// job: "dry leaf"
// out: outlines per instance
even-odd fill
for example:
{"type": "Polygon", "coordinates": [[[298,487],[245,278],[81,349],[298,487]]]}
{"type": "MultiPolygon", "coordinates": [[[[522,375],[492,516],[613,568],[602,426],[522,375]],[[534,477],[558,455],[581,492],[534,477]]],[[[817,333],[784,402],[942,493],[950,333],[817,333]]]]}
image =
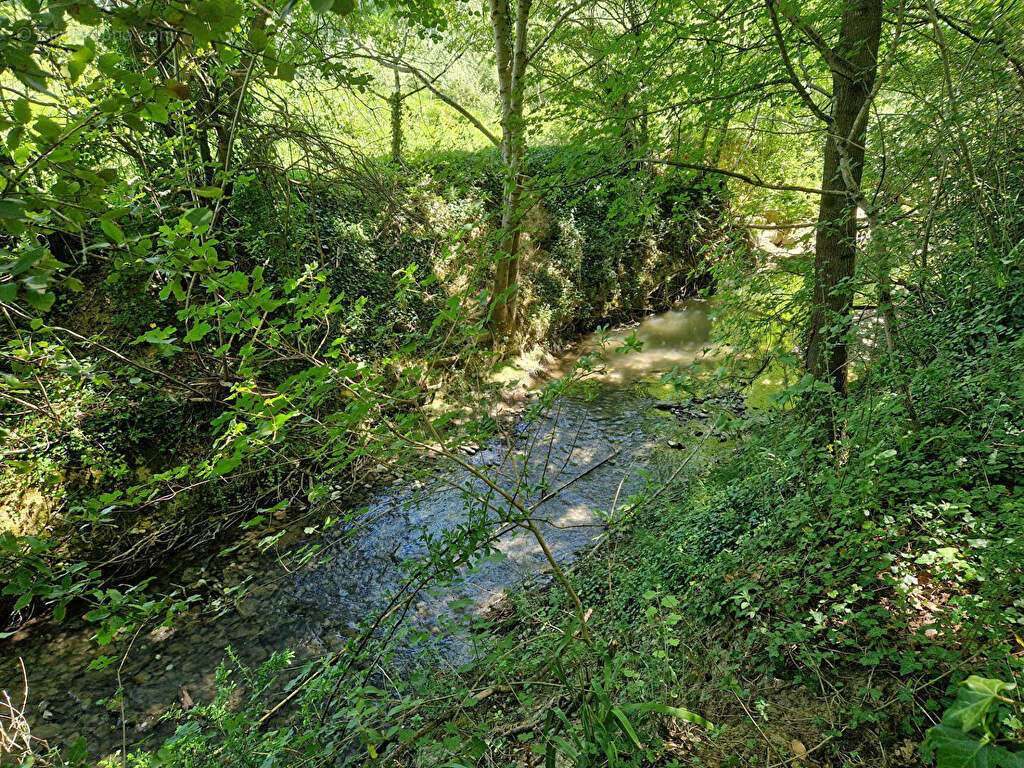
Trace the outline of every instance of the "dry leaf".
{"type": "Polygon", "coordinates": [[[790,746],[791,750],[797,758],[804,758],[807,754],[807,750],[805,746],[801,741],[795,739],[791,741],[790,746]]]}

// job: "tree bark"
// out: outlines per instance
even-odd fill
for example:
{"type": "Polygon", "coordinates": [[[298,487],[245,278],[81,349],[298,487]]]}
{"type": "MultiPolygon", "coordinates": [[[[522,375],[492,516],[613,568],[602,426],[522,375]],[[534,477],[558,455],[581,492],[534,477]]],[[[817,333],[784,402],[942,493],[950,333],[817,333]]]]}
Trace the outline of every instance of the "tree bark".
{"type": "Polygon", "coordinates": [[[813,308],[805,362],[807,371],[818,379],[830,382],[837,394],[846,395],[848,376],[848,338],[850,330],[856,257],[856,214],[865,157],[866,111],[875,79],[882,17],[882,0],[847,0],[843,13],[836,55],[843,66],[832,65],[832,105],[824,152],[822,194],[820,200],[815,248],[813,287],[813,308]],[[844,193],[826,191],[841,189],[844,193]]]}
{"type": "Polygon", "coordinates": [[[402,106],[403,98],[401,90],[401,78],[398,70],[394,68],[394,90],[390,100],[391,116],[391,160],[396,165],[401,164],[402,158],[403,135],[402,114],[402,106]]]}
{"type": "Polygon", "coordinates": [[[504,175],[500,230],[499,259],[496,265],[491,299],[490,320],[496,341],[508,335],[515,328],[519,269],[519,254],[525,145],[523,107],[523,78],[527,62],[528,23],[532,0],[518,0],[515,5],[514,30],[512,12],[508,0],[490,0],[490,9],[498,74],[502,134],[500,143],[504,175]]]}

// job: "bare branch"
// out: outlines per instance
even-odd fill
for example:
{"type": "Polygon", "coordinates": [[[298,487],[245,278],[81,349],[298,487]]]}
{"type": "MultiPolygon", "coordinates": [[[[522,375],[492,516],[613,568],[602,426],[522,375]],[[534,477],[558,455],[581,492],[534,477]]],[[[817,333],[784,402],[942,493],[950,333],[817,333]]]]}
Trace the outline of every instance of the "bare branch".
{"type": "Polygon", "coordinates": [[[820,195],[825,194],[845,194],[845,190],[822,189],[797,185],[790,185],[770,183],[744,174],[715,167],[689,163],[674,160],[655,158],[642,158],[642,162],[681,168],[725,176],[739,180],[752,186],[778,191],[789,191],[820,195]]]}

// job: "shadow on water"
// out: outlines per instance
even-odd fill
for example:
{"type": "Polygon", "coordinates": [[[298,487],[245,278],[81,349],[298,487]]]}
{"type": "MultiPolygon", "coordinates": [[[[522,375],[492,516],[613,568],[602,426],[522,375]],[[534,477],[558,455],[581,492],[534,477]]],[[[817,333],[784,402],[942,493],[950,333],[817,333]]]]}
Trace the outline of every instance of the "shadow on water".
{"type": "MultiPolygon", "coordinates": [[[[129,653],[127,641],[97,650],[87,626],[74,622],[32,629],[6,642],[0,684],[20,689],[16,659],[23,656],[33,685],[29,716],[34,734],[60,744],[85,735],[93,753],[105,754],[121,747],[121,708],[116,699],[118,662],[102,670],[84,671],[99,653],[125,660],[120,674],[124,687],[124,727],[129,746],[148,738],[158,743],[174,726],[158,720],[163,711],[181,700],[183,688],[194,700],[209,700],[214,690],[214,671],[229,645],[245,663],[258,663],[277,650],[290,648],[301,658],[318,657],[342,647],[359,631],[360,620],[381,610],[431,549],[472,530],[499,531],[508,503],[492,492],[488,509],[475,500],[488,495],[484,482],[465,468],[441,465],[421,487],[395,486],[379,492],[359,519],[359,535],[333,534],[324,541],[323,557],[295,571],[284,571],[272,558],[252,559],[234,566],[232,581],[248,580],[248,588],[229,613],[215,617],[196,615],[136,637],[129,653]]],[[[617,330],[605,337],[605,373],[589,398],[564,398],[534,424],[520,423],[513,439],[496,440],[464,460],[531,508],[556,560],[567,561],[595,540],[605,519],[648,482],[657,482],[680,457],[664,447],[677,426],[652,408],[653,401],[634,385],[699,358],[708,340],[711,325],[704,303],[691,302],[680,309],[647,318],[635,327],[617,330]],[[627,354],[614,352],[635,334],[643,349],[627,354]]],[[[443,590],[419,590],[409,602],[405,621],[433,637],[430,654],[435,663],[459,664],[473,654],[469,636],[441,629],[464,616],[479,615],[511,589],[544,578],[550,568],[536,539],[519,529],[501,534],[494,545],[498,555],[485,558],[470,569],[461,565],[443,590]]],[[[420,663],[415,649],[409,648],[393,662],[400,666],[420,663]]],[[[600,347],[599,335],[585,338],[575,355],[600,347]]],[[[555,375],[571,367],[574,355],[556,365],[555,375]]]]}

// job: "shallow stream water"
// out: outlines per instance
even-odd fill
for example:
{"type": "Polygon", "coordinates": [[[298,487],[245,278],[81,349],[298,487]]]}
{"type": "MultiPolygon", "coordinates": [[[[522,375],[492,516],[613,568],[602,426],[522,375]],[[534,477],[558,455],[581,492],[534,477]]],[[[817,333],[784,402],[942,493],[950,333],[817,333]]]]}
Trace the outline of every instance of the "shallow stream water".
{"type": "MultiPolygon", "coordinates": [[[[380,610],[405,578],[402,561],[416,561],[426,553],[425,537],[438,537],[464,523],[472,505],[466,490],[484,491],[484,483],[466,468],[438,466],[434,479],[423,484],[387,487],[373,495],[357,536],[328,535],[321,557],[298,569],[285,569],[270,556],[233,564],[226,569],[226,582],[247,581],[248,590],[218,617],[197,614],[104,649],[97,648],[88,625],[74,621],[33,627],[0,644],[0,686],[21,700],[20,658],[24,660],[30,684],[28,716],[34,735],[59,745],[85,736],[93,758],[145,741],[158,744],[175,726],[158,718],[184,697],[205,702],[213,696],[215,670],[229,645],[245,663],[259,663],[276,650],[293,649],[300,658],[318,657],[344,646],[364,617],[380,610]],[[89,661],[103,653],[120,661],[101,670],[86,671],[89,661]],[[124,693],[123,708],[114,698],[120,680],[124,693]]],[[[661,374],[702,356],[711,329],[706,305],[696,301],[612,333],[605,341],[605,371],[591,398],[565,397],[534,425],[520,424],[515,440],[499,441],[467,453],[465,461],[506,489],[543,485],[550,496],[533,513],[556,560],[568,561],[602,532],[601,517],[645,487],[644,470],[654,482],[681,462],[680,434],[692,436],[691,427],[657,409],[646,387],[661,374]],[[614,351],[634,334],[642,350],[623,355],[614,351]]],[[[538,542],[526,533],[507,533],[496,542],[504,558],[490,558],[471,571],[464,570],[441,595],[417,594],[406,619],[435,636],[434,663],[456,664],[473,654],[466,636],[442,631],[447,619],[482,613],[508,591],[545,577],[550,568],[538,542]]],[[[576,355],[600,345],[594,335],[553,368],[569,368],[576,355]]],[[[546,492],[523,491],[522,503],[535,505],[546,492]]],[[[416,663],[411,657],[395,663],[416,663]]]]}

